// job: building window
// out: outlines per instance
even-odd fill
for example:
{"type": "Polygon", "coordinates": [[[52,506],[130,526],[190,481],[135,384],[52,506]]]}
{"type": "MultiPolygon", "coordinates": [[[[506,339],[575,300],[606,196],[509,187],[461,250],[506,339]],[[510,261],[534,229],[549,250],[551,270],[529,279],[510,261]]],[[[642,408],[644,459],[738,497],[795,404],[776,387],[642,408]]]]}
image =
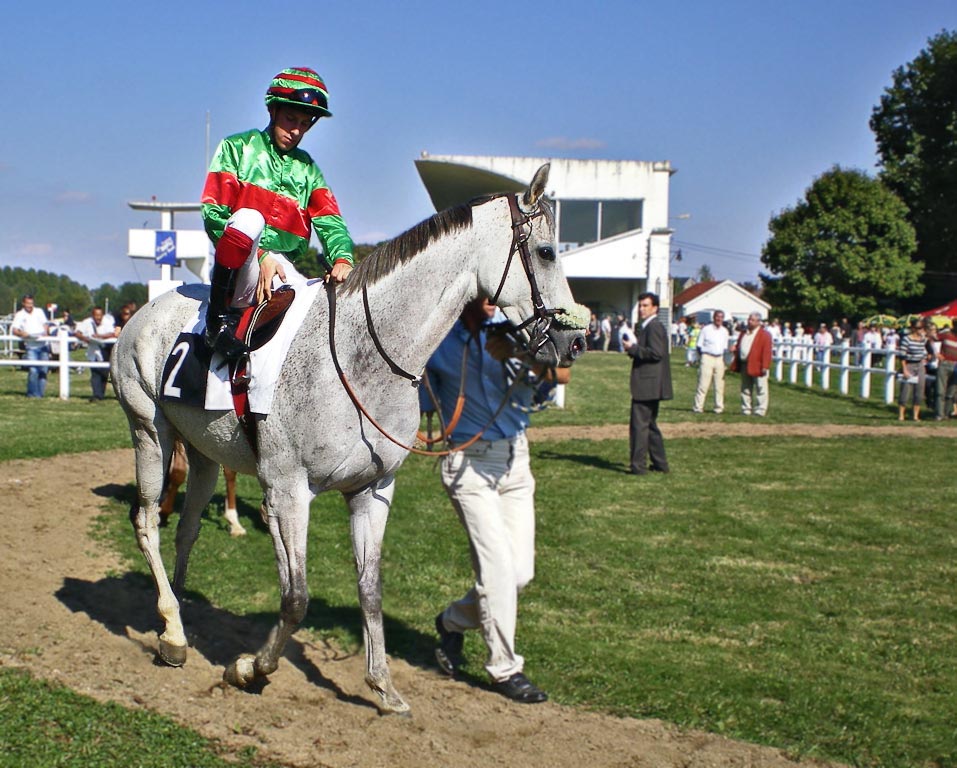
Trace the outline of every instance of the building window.
{"type": "Polygon", "coordinates": [[[564,244],[581,245],[594,242],[627,232],[640,229],[642,225],[642,200],[577,200],[567,199],[557,201],[559,224],[559,242],[564,244]]]}
{"type": "Polygon", "coordinates": [[[604,239],[630,231],[640,229],[642,225],[642,200],[610,200],[601,202],[601,234],[600,239],[604,239]]]}

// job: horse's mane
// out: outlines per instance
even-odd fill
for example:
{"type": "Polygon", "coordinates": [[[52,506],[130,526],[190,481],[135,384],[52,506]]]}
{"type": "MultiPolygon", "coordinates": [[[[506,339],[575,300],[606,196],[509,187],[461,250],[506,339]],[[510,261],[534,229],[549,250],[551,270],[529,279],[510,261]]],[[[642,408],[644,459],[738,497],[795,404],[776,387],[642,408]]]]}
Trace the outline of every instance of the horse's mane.
{"type": "MultiPolygon", "coordinates": [[[[410,260],[436,240],[446,235],[471,227],[473,220],[473,208],[512,193],[499,193],[474,198],[469,203],[457,205],[444,210],[421,222],[395,238],[376,247],[351,273],[343,286],[344,294],[356,293],[394,272],[397,267],[410,260]]],[[[550,225],[554,226],[554,213],[548,198],[541,198],[540,206],[550,225]]]]}
{"type": "Polygon", "coordinates": [[[361,262],[349,276],[343,287],[345,293],[354,293],[392,273],[401,264],[406,263],[436,240],[444,236],[471,227],[473,219],[473,203],[459,205],[446,209],[423,221],[391,240],[381,244],[361,262]]]}

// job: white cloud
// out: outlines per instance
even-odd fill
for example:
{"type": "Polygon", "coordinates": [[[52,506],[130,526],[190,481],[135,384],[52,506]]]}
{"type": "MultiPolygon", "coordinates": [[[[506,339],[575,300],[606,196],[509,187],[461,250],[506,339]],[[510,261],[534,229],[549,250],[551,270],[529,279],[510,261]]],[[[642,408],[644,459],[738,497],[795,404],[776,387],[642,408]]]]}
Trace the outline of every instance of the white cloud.
{"type": "Polygon", "coordinates": [[[18,256],[31,257],[39,257],[51,255],[53,252],[53,247],[51,243],[44,243],[28,243],[21,246],[17,249],[18,256]]]}
{"type": "Polygon", "coordinates": [[[605,142],[598,139],[581,137],[583,138],[572,139],[565,137],[552,137],[539,140],[537,146],[549,149],[562,150],[589,150],[600,149],[606,146],[605,142]]]}
{"type": "Polygon", "coordinates": [[[82,204],[90,202],[92,199],[92,195],[88,192],[72,190],[65,190],[56,196],[55,201],[59,204],[82,204]]]}

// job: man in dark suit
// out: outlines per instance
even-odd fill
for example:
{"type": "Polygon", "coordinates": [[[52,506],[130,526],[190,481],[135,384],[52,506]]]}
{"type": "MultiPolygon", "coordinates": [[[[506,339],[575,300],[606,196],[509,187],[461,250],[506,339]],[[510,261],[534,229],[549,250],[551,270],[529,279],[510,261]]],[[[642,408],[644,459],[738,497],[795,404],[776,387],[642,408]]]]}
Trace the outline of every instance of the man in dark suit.
{"type": "Polygon", "coordinates": [[[650,471],[668,473],[669,469],[661,433],[657,424],[660,401],[673,399],[667,331],[657,318],[659,300],[657,294],[646,292],[639,295],[638,309],[640,325],[637,331],[637,340],[628,342],[623,348],[633,359],[630,385],[632,398],[630,425],[630,473],[643,476],[650,471]]]}

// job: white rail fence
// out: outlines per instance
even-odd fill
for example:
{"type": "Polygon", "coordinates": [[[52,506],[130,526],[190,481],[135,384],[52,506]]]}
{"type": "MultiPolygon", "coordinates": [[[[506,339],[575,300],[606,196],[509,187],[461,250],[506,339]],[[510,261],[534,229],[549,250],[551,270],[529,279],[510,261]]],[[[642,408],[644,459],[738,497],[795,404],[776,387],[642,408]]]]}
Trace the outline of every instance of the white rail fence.
{"type": "MultiPolygon", "coordinates": [[[[813,387],[817,384],[822,390],[831,391],[835,380],[837,390],[844,395],[851,395],[851,373],[859,374],[859,380],[854,394],[866,399],[870,398],[874,385],[878,388],[885,404],[894,404],[897,381],[897,350],[851,347],[848,342],[837,345],[821,347],[781,340],[774,342],[771,375],[776,381],[813,387]]],[[[932,375],[928,374],[928,379],[933,380],[932,375]]]]}
{"type": "MultiPolygon", "coordinates": [[[[25,356],[0,359],[0,366],[17,367],[45,367],[49,369],[56,369],[59,375],[59,399],[69,401],[71,372],[76,375],[77,371],[95,368],[108,369],[110,363],[84,360],[70,360],[70,350],[83,344],[80,340],[70,335],[64,328],[56,335],[39,337],[39,341],[46,341],[51,346],[51,359],[46,361],[40,360],[27,360],[25,356]]],[[[21,338],[5,334],[0,336],[0,353],[14,355],[21,338]]],[[[100,342],[106,345],[115,343],[114,339],[105,339],[100,342]]]]}

